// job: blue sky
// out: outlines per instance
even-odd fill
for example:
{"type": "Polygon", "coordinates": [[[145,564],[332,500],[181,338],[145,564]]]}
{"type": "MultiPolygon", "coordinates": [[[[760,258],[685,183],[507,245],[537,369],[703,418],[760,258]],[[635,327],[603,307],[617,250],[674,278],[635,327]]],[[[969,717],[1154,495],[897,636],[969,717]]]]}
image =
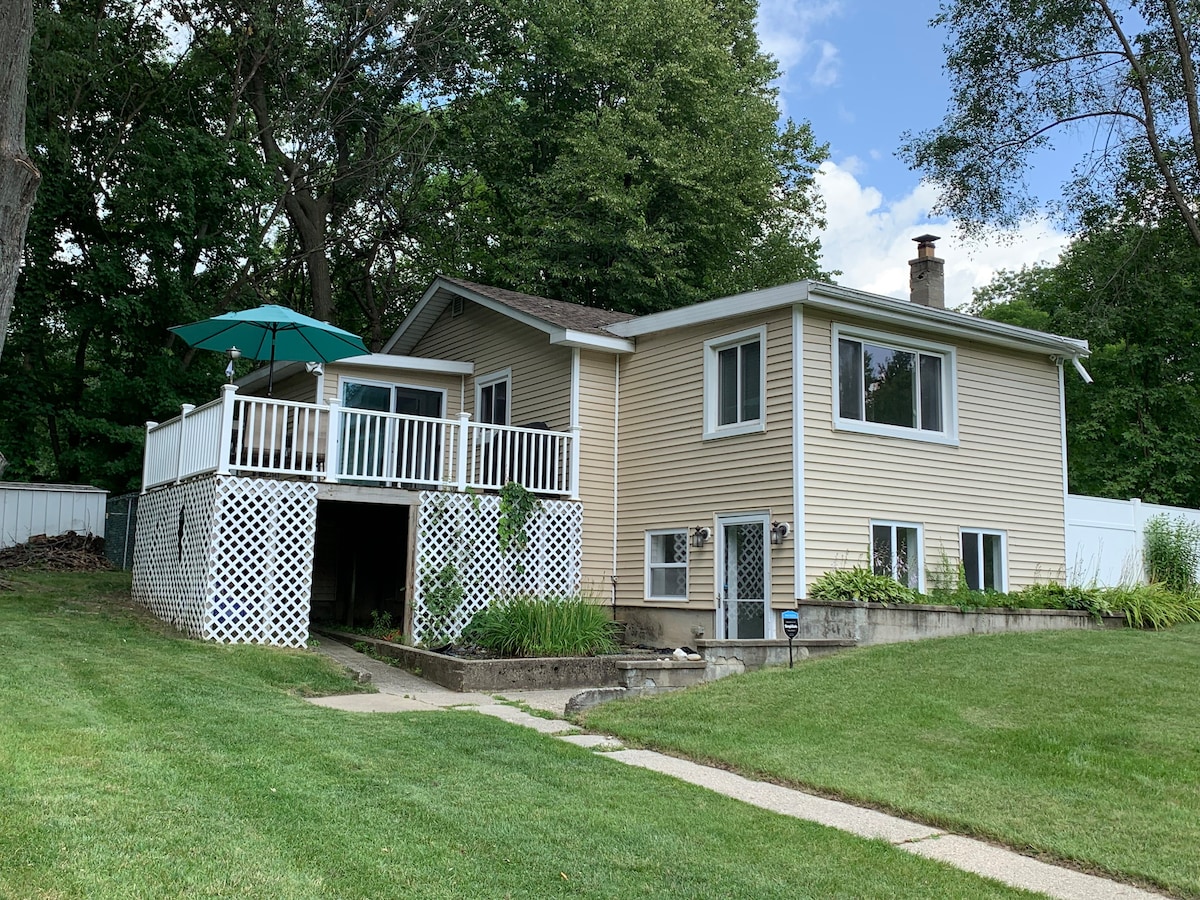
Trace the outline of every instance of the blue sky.
{"type": "MultiPolygon", "coordinates": [[[[960,240],[953,222],[927,215],[936,193],[895,156],[904,130],[920,131],[938,125],[944,114],[950,87],[943,72],[945,33],[927,24],[938,11],[937,0],[760,0],[759,35],[763,48],[777,59],[784,74],[778,84],[783,115],[810,122],[818,140],[830,144],[830,159],[818,180],[826,201],[829,225],[822,237],[825,267],[843,271],[838,280],[847,286],[907,297],[907,260],[915,254],[911,238],[928,231],[941,236],[937,252],[947,262],[947,305],[969,302],[972,288],[988,283],[996,271],[1039,261],[1054,261],[1066,238],[1049,220],[1031,221],[1005,239],[972,246],[960,240]]],[[[1045,197],[1053,197],[1063,174],[1061,164],[1049,157],[1034,174],[1034,187],[1045,197]]]]}

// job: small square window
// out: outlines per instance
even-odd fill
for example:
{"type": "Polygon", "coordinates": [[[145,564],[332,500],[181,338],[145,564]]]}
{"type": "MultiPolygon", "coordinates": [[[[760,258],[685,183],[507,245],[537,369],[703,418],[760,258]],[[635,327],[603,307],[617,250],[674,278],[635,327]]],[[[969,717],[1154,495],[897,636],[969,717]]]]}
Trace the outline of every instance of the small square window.
{"type": "Polygon", "coordinates": [[[651,599],[687,600],[687,577],[688,533],[685,529],[646,532],[646,597],[651,599]]]}

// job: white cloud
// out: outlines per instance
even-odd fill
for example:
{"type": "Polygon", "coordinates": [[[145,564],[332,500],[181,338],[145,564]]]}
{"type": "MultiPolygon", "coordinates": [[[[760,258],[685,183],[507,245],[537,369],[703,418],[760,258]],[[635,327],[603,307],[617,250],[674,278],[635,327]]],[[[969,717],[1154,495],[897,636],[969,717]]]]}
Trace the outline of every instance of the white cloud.
{"type": "Polygon", "coordinates": [[[912,238],[925,233],[940,235],[936,254],[945,261],[947,307],[955,307],[969,303],[974,289],[989,284],[996,272],[1038,262],[1054,263],[1069,238],[1045,220],[1031,220],[1005,239],[985,244],[966,244],[952,220],[931,221],[927,212],[937,198],[934,187],[924,182],[899,199],[887,202],[876,188],[861,184],[854,173],[861,171],[861,161],[851,157],[839,163],[825,162],[816,181],[826,203],[827,226],[821,236],[823,267],[843,272],[836,279],[844,286],[901,298],[908,298],[908,261],[916,256],[912,238]]]}
{"type": "Polygon", "coordinates": [[[762,49],[778,61],[782,74],[780,82],[785,85],[798,79],[806,80],[813,88],[827,88],[836,83],[839,77],[840,59],[837,47],[828,41],[810,38],[813,29],[840,14],[842,6],[839,0],[762,0],[759,5],[757,31],[762,49]]]}

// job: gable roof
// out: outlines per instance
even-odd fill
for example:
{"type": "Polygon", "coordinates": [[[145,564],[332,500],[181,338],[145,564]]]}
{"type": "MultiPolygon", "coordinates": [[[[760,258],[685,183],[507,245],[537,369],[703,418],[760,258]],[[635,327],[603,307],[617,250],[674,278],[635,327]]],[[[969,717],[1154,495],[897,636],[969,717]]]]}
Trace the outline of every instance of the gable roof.
{"type": "Polygon", "coordinates": [[[815,281],[805,280],[640,316],[594,308],[441,276],[435,280],[384,348],[383,353],[409,354],[455,296],[470,300],[548,334],[550,344],[603,350],[622,354],[634,351],[636,337],[799,304],[842,314],[860,316],[880,323],[924,329],[942,335],[1029,352],[1046,352],[1053,356],[1077,361],[1090,354],[1089,342],[986,319],[952,310],[927,307],[904,300],[815,281]]]}
{"type": "Polygon", "coordinates": [[[799,304],[808,307],[867,318],[877,322],[922,329],[967,340],[1025,351],[1044,352],[1067,359],[1086,357],[1090,354],[1089,342],[986,319],[953,310],[928,307],[909,301],[810,280],[806,280],[668,310],[613,324],[609,330],[613,333],[631,338],[799,304]]]}
{"type": "Polygon", "coordinates": [[[521,322],[547,334],[551,344],[606,350],[612,352],[633,352],[633,342],[615,335],[606,326],[635,319],[631,314],[595,308],[456,279],[439,276],[430,286],[396,332],[383,348],[384,353],[409,354],[455,297],[461,297],[521,322]]]}

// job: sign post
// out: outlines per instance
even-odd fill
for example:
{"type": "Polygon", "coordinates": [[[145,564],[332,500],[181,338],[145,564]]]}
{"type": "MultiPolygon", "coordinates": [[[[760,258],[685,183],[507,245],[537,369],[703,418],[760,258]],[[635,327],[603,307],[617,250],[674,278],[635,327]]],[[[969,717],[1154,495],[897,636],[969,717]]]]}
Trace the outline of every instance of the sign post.
{"type": "Polygon", "coordinates": [[[793,668],[794,664],[793,655],[793,641],[797,634],[799,629],[798,612],[794,610],[785,610],[782,614],[782,622],[784,631],[788,639],[789,653],[789,669],[793,668]]]}

